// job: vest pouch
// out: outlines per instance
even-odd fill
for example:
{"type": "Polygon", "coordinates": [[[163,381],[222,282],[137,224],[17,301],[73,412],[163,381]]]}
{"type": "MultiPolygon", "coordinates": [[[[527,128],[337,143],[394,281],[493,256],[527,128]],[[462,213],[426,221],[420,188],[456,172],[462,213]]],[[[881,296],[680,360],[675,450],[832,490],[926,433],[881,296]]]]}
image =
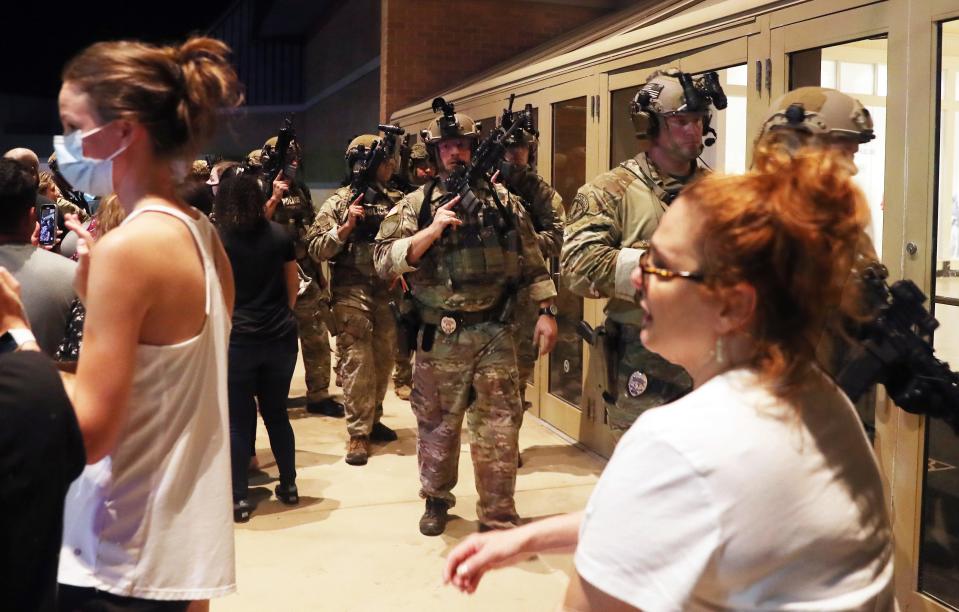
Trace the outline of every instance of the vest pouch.
{"type": "Polygon", "coordinates": [[[480,235],[474,227],[463,226],[457,232],[459,240],[457,245],[450,244],[444,255],[449,263],[449,274],[454,284],[461,283],[470,283],[485,282],[488,277],[484,244],[480,235]]]}
{"type": "Polygon", "coordinates": [[[495,277],[502,276],[506,270],[506,259],[503,245],[501,244],[499,235],[494,227],[484,227],[481,232],[481,236],[483,247],[487,274],[495,277]]]}

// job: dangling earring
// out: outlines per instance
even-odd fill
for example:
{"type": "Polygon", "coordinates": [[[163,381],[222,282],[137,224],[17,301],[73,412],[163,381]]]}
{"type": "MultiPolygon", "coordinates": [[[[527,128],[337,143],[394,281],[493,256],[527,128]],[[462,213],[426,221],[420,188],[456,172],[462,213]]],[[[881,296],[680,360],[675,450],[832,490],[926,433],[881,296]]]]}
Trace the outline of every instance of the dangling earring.
{"type": "Polygon", "coordinates": [[[714,349],[715,359],[716,363],[722,365],[725,361],[724,349],[723,342],[723,336],[718,336],[715,343],[715,351],[714,349]]]}

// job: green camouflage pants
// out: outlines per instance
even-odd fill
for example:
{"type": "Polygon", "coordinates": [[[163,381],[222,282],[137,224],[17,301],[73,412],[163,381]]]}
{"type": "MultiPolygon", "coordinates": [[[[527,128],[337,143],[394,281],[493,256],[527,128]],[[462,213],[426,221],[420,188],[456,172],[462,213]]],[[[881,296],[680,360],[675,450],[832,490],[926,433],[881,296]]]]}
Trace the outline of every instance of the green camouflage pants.
{"type": "Polygon", "coordinates": [[[393,363],[383,355],[392,355],[396,339],[395,321],[387,301],[377,302],[376,310],[370,314],[359,309],[334,305],[333,311],[338,331],[336,348],[343,353],[339,365],[342,378],[348,431],[351,436],[369,435],[372,427],[382,414],[382,403],[386,394],[393,363]]]}
{"type": "Polygon", "coordinates": [[[331,350],[328,330],[320,314],[319,289],[314,281],[303,294],[298,297],[294,308],[294,312],[297,322],[305,370],[305,378],[307,389],[307,402],[316,402],[331,397],[329,390],[331,373],[331,350]]]}
{"type": "Polygon", "coordinates": [[[640,329],[635,326],[623,325],[621,331],[615,405],[607,405],[608,422],[617,440],[645,410],[674,401],[692,390],[692,380],[683,368],[667,361],[657,354],[650,351],[643,346],[639,338],[640,329]]]}
{"type": "Polygon", "coordinates": [[[466,413],[476,485],[478,494],[477,513],[481,523],[491,526],[508,527],[518,520],[514,499],[518,451],[518,433],[522,418],[513,341],[509,327],[493,322],[458,329],[448,336],[437,330],[432,351],[417,351],[414,369],[414,381],[411,403],[418,425],[418,461],[421,484],[421,496],[439,498],[453,505],[456,499],[451,492],[457,482],[462,422],[466,413]]]}

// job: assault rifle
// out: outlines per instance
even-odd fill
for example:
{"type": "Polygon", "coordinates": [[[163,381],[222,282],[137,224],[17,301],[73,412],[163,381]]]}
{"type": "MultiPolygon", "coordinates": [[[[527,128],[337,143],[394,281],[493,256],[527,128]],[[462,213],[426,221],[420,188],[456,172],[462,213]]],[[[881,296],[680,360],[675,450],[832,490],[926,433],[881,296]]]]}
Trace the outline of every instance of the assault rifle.
{"type": "MultiPolygon", "coordinates": [[[[378,196],[378,192],[375,187],[377,170],[384,161],[394,156],[397,148],[397,137],[405,134],[405,129],[396,126],[381,124],[377,128],[386,134],[384,138],[373,141],[372,145],[367,149],[360,149],[358,159],[350,170],[351,174],[350,191],[350,202],[355,201],[362,193],[363,197],[361,204],[365,208],[373,206],[378,196]]],[[[361,234],[370,239],[375,237],[377,227],[371,224],[361,223],[357,229],[361,234]]]]}
{"type": "MultiPolygon", "coordinates": [[[[506,143],[509,137],[524,124],[522,120],[515,120],[507,130],[501,126],[492,129],[490,133],[479,145],[472,156],[470,164],[459,165],[450,172],[444,184],[447,193],[442,204],[458,196],[462,197],[458,206],[468,215],[472,214],[480,203],[470,187],[471,183],[488,177],[504,158],[506,150],[506,143]]],[[[434,111],[438,105],[442,98],[437,98],[434,102],[434,111]]],[[[516,115],[526,115],[524,111],[516,115]]]]}
{"type": "Polygon", "coordinates": [[[842,369],[836,381],[854,403],[872,385],[882,382],[894,403],[911,413],[944,419],[959,435],[959,374],[950,370],[949,365],[935,357],[931,337],[939,322],[922,306],[927,298],[913,282],[906,280],[897,281],[890,286],[885,282],[889,272],[881,264],[875,263],[865,268],[859,280],[863,285],[865,298],[875,305],[875,318],[864,325],[858,335],[860,345],[853,350],[852,360],[842,369]]]}
{"type": "MultiPolygon", "coordinates": [[[[261,157],[261,162],[264,173],[267,179],[266,183],[269,189],[272,190],[272,183],[287,164],[287,155],[291,143],[296,140],[293,124],[293,114],[285,116],[283,127],[278,131],[276,148],[264,147],[261,157]]],[[[286,177],[291,180],[294,177],[286,177]]]]}

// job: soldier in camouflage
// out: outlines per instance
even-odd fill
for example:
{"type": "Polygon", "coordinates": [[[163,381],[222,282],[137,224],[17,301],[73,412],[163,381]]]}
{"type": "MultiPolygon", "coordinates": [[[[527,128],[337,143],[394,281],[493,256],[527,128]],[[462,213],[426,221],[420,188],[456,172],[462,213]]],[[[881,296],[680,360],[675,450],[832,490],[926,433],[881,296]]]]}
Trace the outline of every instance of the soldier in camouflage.
{"type": "MultiPolygon", "coordinates": [[[[534,239],[531,225],[518,201],[502,188],[483,178],[470,186],[477,200],[476,209],[458,211],[459,196],[444,204],[447,194],[443,180],[433,180],[401,200],[382,223],[375,248],[375,262],[378,273],[389,280],[405,273],[421,324],[417,337],[412,406],[418,425],[418,460],[422,495],[427,505],[418,527],[424,535],[439,535],[445,530],[448,509],[456,502],[451,491],[457,482],[462,421],[466,412],[478,495],[477,512],[482,529],[512,527],[518,520],[514,499],[518,451],[518,432],[522,417],[514,343],[510,328],[516,289],[528,285],[530,297],[546,309],[557,293],[534,239]]],[[[423,135],[443,179],[457,166],[469,164],[478,136],[477,126],[468,116],[450,113],[439,117],[423,135]]],[[[539,318],[536,329],[547,351],[556,343],[556,321],[546,313],[539,318]]]]}
{"type": "MultiPolygon", "coordinates": [[[[417,188],[425,183],[437,174],[426,148],[423,143],[416,143],[411,148],[408,165],[406,169],[401,169],[401,174],[405,182],[417,188]]],[[[409,400],[412,389],[412,354],[408,355],[402,353],[398,344],[394,358],[395,362],[393,376],[394,393],[402,400],[409,400]]],[[[397,286],[394,290],[398,293],[402,292],[402,286],[397,286]]]]}
{"type": "MultiPolygon", "coordinates": [[[[762,171],[766,160],[784,154],[791,155],[804,148],[831,149],[838,151],[854,165],[854,157],[861,145],[875,139],[874,124],[868,109],[858,100],[835,89],[816,87],[801,87],[787,93],[774,102],[756,140],[753,157],[754,170],[762,171]]],[[[856,352],[856,340],[860,335],[861,320],[853,320],[838,314],[852,311],[847,307],[836,309],[826,322],[826,327],[816,346],[817,363],[829,374],[835,378],[851,361],[856,352]]],[[[881,265],[872,240],[864,231],[859,240],[855,262],[841,299],[845,305],[862,299],[860,277],[867,268],[881,265]]],[[[875,429],[875,385],[854,403],[868,433],[873,437],[875,429]]],[[[864,303],[860,311],[867,313],[871,309],[864,303]]]]}
{"type": "MultiPolygon", "coordinates": [[[[315,213],[308,189],[295,180],[300,161],[299,144],[292,140],[287,156],[287,163],[273,183],[273,194],[267,204],[267,215],[274,221],[287,228],[294,240],[295,255],[301,274],[301,289],[294,308],[300,338],[307,390],[307,410],[312,413],[340,417],[344,415],[343,407],[329,392],[331,373],[331,350],[324,312],[328,312],[328,288],[319,266],[315,265],[308,253],[307,234],[315,219],[315,213]]],[[[273,137],[264,144],[264,151],[272,154],[278,139],[273,137]]]]}
{"type": "MultiPolygon", "coordinates": [[[[397,439],[396,433],[380,421],[392,364],[378,357],[387,352],[392,352],[396,341],[396,323],[389,306],[391,296],[389,283],[377,276],[373,263],[373,242],[382,220],[404,194],[387,185],[395,166],[394,159],[385,159],[373,172],[376,180],[365,192],[353,197],[350,185],[339,188],[321,206],[316,219],[308,234],[310,256],[317,262],[328,261],[331,267],[332,319],[338,354],[342,350],[338,374],[342,376],[349,440],[345,462],[351,465],[365,465],[370,453],[370,441],[392,441],[397,439]],[[376,194],[367,201],[368,194],[376,194]]],[[[348,168],[352,171],[379,139],[374,135],[361,135],[351,141],[345,154],[348,168]]]]}
{"type": "Polygon", "coordinates": [[[645,348],[639,338],[643,313],[630,277],[666,209],[685,184],[695,179],[705,170],[697,164],[709,126],[708,100],[688,101],[675,68],[654,73],[638,91],[629,108],[641,150],[635,157],[600,175],[579,189],[571,206],[561,258],[562,273],[573,293],[589,298],[609,297],[601,339],[607,350],[601,350],[598,340],[592,354],[605,360],[605,368],[590,368],[590,372],[606,371],[605,381],[588,380],[584,394],[601,394],[606,406],[609,425],[617,439],[644,410],[675,400],[690,390],[692,382],[686,371],[645,348]]]}
{"type": "MultiPolygon", "coordinates": [[[[534,227],[537,244],[544,259],[547,263],[554,257],[559,257],[562,245],[565,220],[565,212],[561,196],[532,168],[530,161],[537,143],[538,133],[519,128],[507,140],[506,158],[501,167],[499,178],[508,191],[519,198],[534,227]]],[[[525,410],[531,406],[525,399],[525,389],[531,378],[539,350],[533,343],[533,332],[538,316],[538,306],[524,289],[518,296],[518,305],[514,335],[517,348],[517,359],[521,393],[525,410]]]]}

